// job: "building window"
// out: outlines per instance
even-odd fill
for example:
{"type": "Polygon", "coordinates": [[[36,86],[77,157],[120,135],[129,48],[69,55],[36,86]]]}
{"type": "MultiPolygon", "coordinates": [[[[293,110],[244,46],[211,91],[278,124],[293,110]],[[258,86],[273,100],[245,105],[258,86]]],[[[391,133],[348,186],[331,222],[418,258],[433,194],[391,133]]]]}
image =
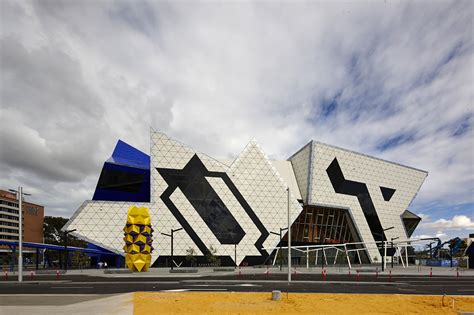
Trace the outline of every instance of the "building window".
{"type": "Polygon", "coordinates": [[[0,211],[6,212],[14,214],[19,214],[19,210],[12,209],[4,207],[0,207],[0,211]]]}
{"type": "Polygon", "coordinates": [[[139,174],[130,172],[126,172],[118,170],[106,169],[104,168],[100,176],[97,188],[102,189],[116,190],[120,191],[136,193],[139,192],[143,182],[144,182],[144,174],[139,174]]]}

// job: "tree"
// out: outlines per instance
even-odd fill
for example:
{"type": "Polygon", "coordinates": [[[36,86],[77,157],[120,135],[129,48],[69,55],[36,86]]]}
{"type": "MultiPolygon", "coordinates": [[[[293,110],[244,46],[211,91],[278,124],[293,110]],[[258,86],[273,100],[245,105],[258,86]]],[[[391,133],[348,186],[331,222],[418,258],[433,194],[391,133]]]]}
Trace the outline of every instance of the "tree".
{"type": "Polygon", "coordinates": [[[186,250],[186,254],[187,254],[185,259],[189,262],[191,266],[194,266],[195,260],[196,262],[196,258],[195,256],[196,252],[195,252],[194,248],[190,247],[186,250]]]}
{"type": "MultiPolygon", "coordinates": [[[[64,236],[64,232],[61,231],[61,228],[67,223],[68,219],[61,217],[45,216],[44,221],[44,242],[48,244],[60,245],[64,245],[65,241],[64,236]]],[[[69,246],[82,247],[86,247],[87,243],[71,235],[68,235],[68,242],[67,242],[69,246]]]]}
{"type": "Polygon", "coordinates": [[[217,262],[217,258],[215,254],[217,253],[217,250],[211,245],[207,254],[206,253],[207,260],[211,265],[215,264],[217,262]]]}
{"type": "MultiPolygon", "coordinates": [[[[45,216],[44,221],[43,234],[44,232],[44,243],[49,244],[64,246],[65,244],[65,236],[63,231],[60,229],[67,223],[68,219],[61,217],[45,216]]],[[[45,254],[50,263],[62,261],[65,264],[64,253],[60,253],[55,250],[47,250],[45,254]]],[[[69,234],[67,237],[67,245],[75,247],[87,247],[87,243],[69,234]]],[[[81,262],[85,267],[85,258],[81,258],[81,262]]],[[[73,258],[70,262],[74,264],[76,260],[73,258]]],[[[81,256],[85,256],[85,254],[81,254],[81,256]]]]}

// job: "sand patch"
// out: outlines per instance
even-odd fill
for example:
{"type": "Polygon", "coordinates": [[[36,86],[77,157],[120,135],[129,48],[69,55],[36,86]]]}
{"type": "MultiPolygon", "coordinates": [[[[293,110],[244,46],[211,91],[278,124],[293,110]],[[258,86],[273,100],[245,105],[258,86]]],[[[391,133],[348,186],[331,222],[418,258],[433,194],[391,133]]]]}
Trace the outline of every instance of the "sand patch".
{"type": "Polygon", "coordinates": [[[271,293],[214,292],[136,292],[134,296],[134,314],[138,315],[147,314],[262,314],[379,314],[457,314],[461,312],[474,312],[474,297],[462,296],[446,296],[443,302],[443,296],[397,295],[344,294],[290,293],[287,298],[287,293],[282,293],[282,301],[271,301],[271,293]]]}

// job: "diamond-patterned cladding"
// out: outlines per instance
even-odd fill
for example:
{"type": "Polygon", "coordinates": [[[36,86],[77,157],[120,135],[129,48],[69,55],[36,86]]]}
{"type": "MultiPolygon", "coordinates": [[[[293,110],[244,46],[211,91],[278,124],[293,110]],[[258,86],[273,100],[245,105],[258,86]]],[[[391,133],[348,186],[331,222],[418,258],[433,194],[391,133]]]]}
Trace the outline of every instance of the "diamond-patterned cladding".
{"type": "MultiPolygon", "coordinates": [[[[132,242],[129,238],[124,241],[122,232],[123,220],[130,206],[145,207],[149,208],[151,224],[157,232],[167,233],[182,226],[160,198],[168,186],[156,168],[183,169],[193,156],[197,155],[208,171],[225,173],[256,215],[267,231],[279,231],[279,228],[287,226],[288,195],[286,189],[288,185],[256,142],[252,140],[232,163],[223,163],[202,153],[197,153],[188,146],[172,139],[164,134],[151,130],[150,137],[151,176],[150,185],[151,192],[150,203],[132,204],[127,202],[85,201],[68,222],[64,229],[76,229],[75,236],[122,255],[123,246],[132,242]]],[[[370,242],[373,238],[359,203],[356,197],[336,193],[325,171],[335,157],[339,162],[346,178],[366,184],[383,227],[395,226],[387,232],[387,238],[396,237],[407,238],[400,216],[407,208],[428,173],[313,141],[289,158],[303,203],[348,208],[363,241],[370,242]],[[380,191],[380,186],[394,188],[396,192],[389,201],[385,201],[380,191]]],[[[256,248],[255,243],[263,235],[221,178],[207,176],[206,179],[241,226],[246,233],[237,246],[237,264],[248,255],[260,255],[261,248],[256,248]]],[[[227,255],[234,259],[233,245],[219,244],[215,237],[180,190],[176,190],[171,197],[181,212],[185,213],[187,222],[193,227],[200,241],[217,249],[219,255],[227,255]]],[[[174,255],[179,256],[186,255],[186,250],[193,247],[197,255],[204,255],[187,232],[182,231],[174,235],[174,255]]],[[[166,255],[170,255],[170,239],[156,232],[154,243],[156,248],[149,259],[152,264],[158,257],[158,253],[166,255]]],[[[302,208],[290,190],[289,204],[292,223],[296,219],[302,208]]],[[[279,242],[278,236],[271,234],[265,237],[262,245],[269,253],[279,242]]],[[[378,256],[376,248],[370,248],[369,255],[372,259],[378,256]]]]}

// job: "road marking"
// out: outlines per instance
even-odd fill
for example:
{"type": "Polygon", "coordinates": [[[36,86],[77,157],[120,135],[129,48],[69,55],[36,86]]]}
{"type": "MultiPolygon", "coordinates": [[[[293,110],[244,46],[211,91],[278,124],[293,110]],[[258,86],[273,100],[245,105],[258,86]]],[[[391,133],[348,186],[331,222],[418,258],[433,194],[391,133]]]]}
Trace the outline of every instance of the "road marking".
{"type": "Polygon", "coordinates": [[[214,289],[176,289],[164,290],[160,290],[160,292],[181,292],[198,291],[227,291],[227,289],[216,288],[214,289]]]}
{"type": "Polygon", "coordinates": [[[217,288],[213,289],[189,289],[189,291],[227,291],[227,289],[224,289],[217,288]]]}
{"type": "Polygon", "coordinates": [[[451,283],[456,282],[454,283],[466,282],[470,282],[470,279],[465,279],[463,282],[461,279],[461,281],[453,279],[451,280],[439,280],[432,278],[428,278],[425,280],[406,280],[406,282],[415,283],[420,283],[418,282],[424,283],[429,282],[446,283],[451,283]]]}
{"type": "Polygon", "coordinates": [[[231,287],[236,285],[230,284],[195,284],[193,285],[187,285],[185,286],[200,287],[205,287],[218,286],[216,287],[222,286],[226,286],[231,287]]]}
{"type": "MultiPolygon", "coordinates": [[[[79,285],[86,284],[90,285],[95,284],[108,284],[112,285],[121,284],[136,284],[139,282],[131,281],[86,281],[88,282],[80,281],[73,281],[75,282],[69,281],[34,281],[30,282],[24,281],[25,284],[32,283],[43,285],[48,284],[48,285],[55,284],[70,284],[79,285]]],[[[140,281],[139,284],[178,284],[181,282],[179,281],[168,281],[164,280],[166,281],[140,281]]],[[[0,285],[5,284],[9,284],[4,282],[0,282],[0,285]]],[[[17,282],[13,282],[12,284],[17,285],[17,282]]]]}
{"type": "Polygon", "coordinates": [[[462,285],[463,284],[416,284],[412,286],[424,286],[435,287],[433,286],[440,287],[458,287],[462,285]]]}
{"type": "Polygon", "coordinates": [[[246,287],[257,287],[255,286],[261,287],[261,285],[257,284],[192,284],[186,286],[201,287],[209,287],[213,286],[218,287],[233,287],[237,286],[246,287]]]}
{"type": "MultiPolygon", "coordinates": [[[[292,280],[292,283],[305,284],[309,285],[314,284],[319,284],[323,285],[330,284],[341,284],[364,285],[371,285],[369,286],[378,285],[387,285],[391,286],[410,285],[406,282],[369,282],[359,281],[361,282],[353,281],[306,281],[292,280]]],[[[287,280],[214,280],[206,279],[205,282],[210,283],[246,283],[250,282],[255,283],[287,283],[287,280]]],[[[184,285],[187,283],[194,283],[203,282],[202,278],[201,280],[183,280],[179,282],[184,285]]]]}
{"type": "Polygon", "coordinates": [[[90,289],[95,287],[86,287],[70,286],[64,286],[62,287],[49,287],[52,289],[66,289],[64,288],[68,289],[72,288],[77,289],[81,289],[85,288],[90,289]]]}

